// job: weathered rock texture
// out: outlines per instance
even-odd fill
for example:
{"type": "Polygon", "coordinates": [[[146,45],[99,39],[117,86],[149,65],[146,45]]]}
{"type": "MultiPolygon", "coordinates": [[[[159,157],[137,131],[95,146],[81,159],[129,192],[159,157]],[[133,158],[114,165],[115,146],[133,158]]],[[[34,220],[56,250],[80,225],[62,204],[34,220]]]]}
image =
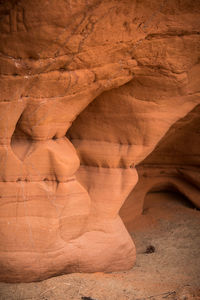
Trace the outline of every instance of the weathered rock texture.
{"type": "Polygon", "coordinates": [[[0,180],[1,205],[0,214],[0,281],[26,281],[41,280],[57,274],[72,272],[114,271],[131,268],[135,260],[135,248],[118,214],[125,200],[137,182],[138,177],[135,166],[148,156],[173,123],[186,115],[200,103],[200,63],[200,4],[198,0],[164,1],[111,0],[49,1],[9,0],[0,2],[0,74],[1,96],[0,109],[0,157],[1,161],[0,180]]]}
{"type": "Polygon", "coordinates": [[[200,208],[200,105],[190,112],[186,117],[176,122],[170,129],[155,149],[142,163],[137,166],[137,170],[139,174],[139,180],[137,185],[133,191],[129,195],[120,211],[120,214],[127,228],[131,231],[133,226],[134,218],[143,212],[144,202],[145,198],[149,192],[170,191],[178,193],[193,203],[195,207],[200,208]]]}

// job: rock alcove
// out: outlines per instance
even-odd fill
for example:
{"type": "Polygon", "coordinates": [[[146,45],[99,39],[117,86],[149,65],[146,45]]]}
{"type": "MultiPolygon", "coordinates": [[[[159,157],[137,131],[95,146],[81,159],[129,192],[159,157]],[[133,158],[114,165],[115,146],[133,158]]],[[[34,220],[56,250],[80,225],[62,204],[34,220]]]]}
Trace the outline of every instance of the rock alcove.
{"type": "MultiPolygon", "coordinates": [[[[167,156],[167,144],[151,153],[159,142],[163,138],[173,124],[185,117],[185,125],[189,130],[189,141],[196,141],[195,136],[199,136],[199,109],[200,97],[199,90],[200,54],[199,21],[200,8],[197,1],[170,1],[167,5],[161,1],[98,1],[55,1],[10,1],[0,2],[0,68],[1,99],[0,104],[0,158],[1,162],[0,183],[1,203],[0,218],[1,222],[0,233],[0,280],[15,282],[40,280],[63,273],[127,270],[134,265],[136,252],[134,244],[119,215],[119,210],[126,226],[142,209],[145,195],[156,180],[172,180],[195,205],[199,207],[198,175],[199,144],[192,144],[191,160],[186,166],[184,153],[180,154],[181,146],[167,156]],[[174,167],[174,157],[184,159],[174,167]],[[141,179],[133,191],[138,179],[138,171],[141,179]],[[150,158],[151,154],[158,153],[156,157],[150,158]]],[[[180,145],[186,141],[180,137],[180,145]]]]}

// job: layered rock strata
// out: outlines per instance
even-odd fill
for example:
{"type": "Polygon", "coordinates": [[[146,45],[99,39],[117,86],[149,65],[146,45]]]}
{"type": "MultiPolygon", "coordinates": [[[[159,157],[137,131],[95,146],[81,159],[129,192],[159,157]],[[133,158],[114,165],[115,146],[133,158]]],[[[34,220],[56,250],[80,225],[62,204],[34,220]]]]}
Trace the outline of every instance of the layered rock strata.
{"type": "Polygon", "coordinates": [[[200,130],[200,107],[199,105],[184,117],[176,122],[162,139],[154,150],[142,163],[137,166],[137,170],[139,175],[139,180],[136,186],[127,198],[123,206],[120,211],[120,215],[122,219],[129,231],[133,231],[133,225],[137,216],[144,212],[144,204],[147,194],[151,192],[163,192],[161,191],[173,192],[177,194],[187,201],[189,206],[193,204],[194,208],[200,209],[200,130]]]}
{"type": "Polygon", "coordinates": [[[172,1],[167,4],[161,1],[84,1],[47,1],[0,1],[0,75],[1,96],[0,107],[0,158],[1,162],[0,181],[0,280],[13,282],[41,280],[54,275],[73,272],[116,271],[131,268],[135,260],[135,247],[119,216],[119,211],[125,200],[137,182],[138,177],[135,167],[150,153],[172,124],[185,115],[200,103],[199,76],[200,39],[199,34],[200,7],[197,1],[172,1]]]}

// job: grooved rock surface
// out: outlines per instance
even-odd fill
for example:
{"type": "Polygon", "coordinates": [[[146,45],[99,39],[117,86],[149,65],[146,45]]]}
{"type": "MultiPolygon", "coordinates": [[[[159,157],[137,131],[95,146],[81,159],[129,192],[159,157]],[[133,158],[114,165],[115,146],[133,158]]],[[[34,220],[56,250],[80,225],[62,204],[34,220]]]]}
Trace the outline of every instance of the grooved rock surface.
{"type": "Polygon", "coordinates": [[[120,215],[129,231],[133,231],[134,219],[143,212],[144,202],[145,198],[149,192],[172,191],[180,194],[190,200],[193,205],[200,209],[200,107],[199,105],[184,117],[176,122],[162,139],[154,150],[142,163],[137,166],[137,170],[139,175],[139,180],[137,185],[126,199],[126,201],[120,211],[120,215]]]}
{"type": "MultiPolygon", "coordinates": [[[[200,104],[200,63],[200,5],[198,0],[191,2],[189,0],[173,1],[102,0],[50,1],[9,0],[0,2],[0,90],[0,159],[1,163],[0,176],[0,280],[13,282],[42,280],[51,276],[71,272],[117,271],[131,268],[135,260],[135,246],[119,216],[119,211],[138,179],[137,171],[135,167],[147,157],[166,133],[171,125],[188,114],[200,104]]],[[[185,176],[196,177],[187,172],[185,176]]]]}

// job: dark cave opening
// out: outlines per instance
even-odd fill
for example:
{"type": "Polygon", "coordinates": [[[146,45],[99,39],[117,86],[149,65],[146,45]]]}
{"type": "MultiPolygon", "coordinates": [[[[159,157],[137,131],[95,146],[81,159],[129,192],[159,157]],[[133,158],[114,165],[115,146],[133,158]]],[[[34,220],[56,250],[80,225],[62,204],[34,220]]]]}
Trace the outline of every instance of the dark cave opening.
{"type": "Polygon", "coordinates": [[[159,197],[161,199],[165,198],[167,202],[178,205],[186,207],[192,209],[197,209],[195,205],[191,202],[189,198],[181,192],[179,190],[176,186],[167,184],[166,185],[158,186],[154,186],[146,195],[144,199],[143,209],[143,213],[141,214],[145,214],[145,212],[149,207],[149,199],[154,199],[155,203],[157,201],[159,201],[159,197]]]}

